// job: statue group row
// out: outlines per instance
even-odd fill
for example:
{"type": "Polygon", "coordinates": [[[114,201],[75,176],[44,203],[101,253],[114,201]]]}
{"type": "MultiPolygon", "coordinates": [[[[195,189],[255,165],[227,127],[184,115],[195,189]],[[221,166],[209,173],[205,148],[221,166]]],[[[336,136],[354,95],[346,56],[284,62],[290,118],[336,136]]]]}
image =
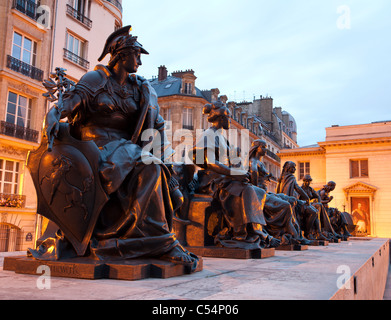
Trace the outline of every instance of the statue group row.
{"type": "Polygon", "coordinates": [[[95,70],[87,73],[75,84],[68,80],[62,68],[43,84],[48,90],[47,97],[57,104],[46,114],[41,147],[29,155],[28,164],[37,192],[39,213],[51,221],[37,248],[29,250],[34,259],[55,260],[88,255],[100,260],[111,259],[123,260],[143,257],[154,257],[197,267],[199,257],[186,249],[173,231],[174,221],[186,221],[189,215],[189,202],[194,194],[203,194],[212,198],[220,220],[214,236],[214,246],[234,248],[273,248],[287,244],[311,244],[311,241],[347,238],[349,223],[346,214],[328,206],[335,184],[331,182],[318,192],[311,188],[309,176],[304,179],[304,185],[300,187],[295,178],[295,164],[289,161],[284,165],[276,193],[266,192],[266,183],[270,177],[262,161],[266,151],[266,143],[261,140],[254,141],[250,151],[249,170],[243,170],[238,163],[231,164],[228,156],[220,160],[221,149],[230,154],[232,147],[222,133],[230,127],[230,111],[223,102],[217,101],[204,107],[210,126],[196,142],[189,155],[195,158],[202,154],[202,163],[182,172],[165,158],[172,156],[166,138],[158,139],[163,150],[161,159],[145,152],[144,147],[150,142],[141,140],[142,132],[151,128],[165,138],[165,123],[159,112],[156,93],[147,80],[135,74],[141,64],[141,54],[149,54],[130,32],[130,26],[115,31],[107,40],[100,61],[110,54],[108,65],[98,65],[95,70]],[[209,135],[213,135],[214,143],[205,145],[209,135]]]}

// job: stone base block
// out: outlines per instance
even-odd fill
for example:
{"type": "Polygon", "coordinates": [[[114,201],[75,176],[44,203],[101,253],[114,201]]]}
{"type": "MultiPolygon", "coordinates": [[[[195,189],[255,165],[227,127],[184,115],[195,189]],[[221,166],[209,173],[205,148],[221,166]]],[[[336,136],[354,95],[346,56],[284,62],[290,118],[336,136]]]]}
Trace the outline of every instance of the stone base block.
{"type": "Polygon", "coordinates": [[[211,247],[187,247],[186,249],[195,254],[199,256],[206,257],[216,258],[235,259],[263,259],[275,256],[275,248],[259,249],[250,250],[233,248],[211,247]]]}
{"type": "Polygon", "coordinates": [[[329,245],[329,241],[323,240],[312,240],[312,242],[311,246],[327,246],[329,245]]]}
{"type": "MultiPolygon", "coordinates": [[[[136,259],[121,261],[98,261],[87,258],[78,258],[61,261],[42,261],[29,257],[21,256],[23,257],[6,257],[4,260],[3,271],[13,271],[20,274],[42,275],[42,271],[39,271],[39,267],[46,266],[50,268],[50,275],[54,277],[61,277],[93,280],[100,279],[129,280],[128,281],[140,280],[148,278],[158,278],[165,279],[190,274],[191,270],[191,266],[155,259],[136,259]]],[[[203,267],[203,261],[201,256],[199,262],[196,272],[202,271],[203,267]]]]}
{"type": "Polygon", "coordinates": [[[276,250],[283,251],[301,251],[308,250],[308,245],[294,244],[290,245],[282,245],[276,248],[276,250]]]}

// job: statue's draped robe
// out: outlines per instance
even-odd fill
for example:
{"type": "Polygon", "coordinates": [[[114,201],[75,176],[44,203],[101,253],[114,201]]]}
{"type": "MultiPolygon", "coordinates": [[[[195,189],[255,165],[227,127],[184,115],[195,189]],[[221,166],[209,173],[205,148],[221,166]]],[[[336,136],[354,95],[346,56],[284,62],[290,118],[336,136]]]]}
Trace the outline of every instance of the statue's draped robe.
{"type": "MultiPolygon", "coordinates": [[[[78,94],[82,101],[72,112],[68,119],[76,136],[83,141],[94,141],[99,148],[101,153],[99,168],[102,186],[110,199],[101,212],[93,234],[90,246],[90,252],[100,259],[111,258],[121,259],[163,255],[179,244],[172,230],[173,210],[169,191],[170,173],[163,163],[163,155],[168,157],[172,154],[164,134],[164,120],[159,114],[159,108],[155,91],[144,78],[133,75],[129,77],[131,90],[118,87],[107,68],[103,66],[97,66],[96,70],[84,75],[75,88],[64,97],[64,103],[69,102],[74,94],[78,94]],[[153,129],[158,138],[156,147],[161,151],[162,157],[157,158],[142,149],[150,141],[141,141],[142,133],[148,129],[153,129]],[[95,235],[110,234],[122,225],[123,232],[119,236],[99,238],[95,235]],[[147,108],[147,112],[143,114],[143,108],[147,108]],[[134,132],[139,124],[139,132],[134,132]],[[135,136],[137,141],[132,141],[135,136]]],[[[61,252],[54,252],[57,258],[61,256],[61,252]]],[[[54,258],[45,253],[46,260],[54,258]]],[[[35,254],[39,259],[39,250],[35,254]]]]}

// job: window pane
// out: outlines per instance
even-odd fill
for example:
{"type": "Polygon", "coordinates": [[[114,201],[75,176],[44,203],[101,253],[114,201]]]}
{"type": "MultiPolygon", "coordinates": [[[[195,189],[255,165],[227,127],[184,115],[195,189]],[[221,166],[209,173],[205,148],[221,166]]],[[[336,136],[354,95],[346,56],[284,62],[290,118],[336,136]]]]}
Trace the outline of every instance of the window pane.
{"type": "Polygon", "coordinates": [[[31,65],[31,53],[29,51],[23,50],[23,56],[22,61],[30,65],[31,65]]]}
{"type": "Polygon", "coordinates": [[[25,119],[20,117],[17,117],[17,121],[16,125],[21,127],[25,127],[25,119]]]}
{"type": "Polygon", "coordinates": [[[15,44],[21,47],[22,45],[22,35],[18,34],[19,33],[14,32],[14,44],[15,44]]]}
{"type": "Polygon", "coordinates": [[[27,105],[28,98],[27,98],[23,96],[19,96],[19,106],[21,106],[25,108],[27,105]]]}
{"type": "Polygon", "coordinates": [[[31,52],[32,50],[32,44],[33,44],[32,40],[28,39],[29,38],[24,38],[24,46],[23,46],[25,50],[31,52]]]}
{"type": "Polygon", "coordinates": [[[73,47],[74,37],[68,34],[68,50],[72,52],[73,52],[73,47]]]}
{"type": "Polygon", "coordinates": [[[14,162],[12,161],[8,161],[7,159],[5,166],[5,170],[9,171],[13,171],[14,169],[14,162]]]}
{"type": "Polygon", "coordinates": [[[9,92],[9,94],[8,101],[13,103],[16,104],[17,102],[17,94],[13,93],[14,92],[9,92]]]}
{"type": "Polygon", "coordinates": [[[12,51],[12,57],[17,58],[15,59],[21,60],[21,48],[18,46],[14,45],[12,51]]]}
{"type": "Polygon", "coordinates": [[[16,104],[10,103],[8,103],[7,109],[7,113],[14,115],[16,114],[16,104]]]}
{"type": "Polygon", "coordinates": [[[3,193],[7,194],[11,194],[12,192],[12,184],[4,183],[3,193]]]}
{"type": "Polygon", "coordinates": [[[26,118],[26,108],[21,106],[18,108],[18,117],[26,118]]]}
{"type": "Polygon", "coordinates": [[[13,175],[13,173],[11,172],[5,172],[4,179],[4,181],[10,182],[14,182],[12,181],[13,175]]]}
{"type": "Polygon", "coordinates": [[[361,176],[363,177],[367,177],[369,176],[368,169],[368,160],[362,160],[361,163],[361,176]]]}
{"type": "Polygon", "coordinates": [[[11,114],[7,114],[6,121],[8,123],[15,124],[15,116],[11,114]]]}
{"type": "Polygon", "coordinates": [[[351,161],[351,176],[352,178],[359,177],[359,162],[357,161],[351,161]]]}

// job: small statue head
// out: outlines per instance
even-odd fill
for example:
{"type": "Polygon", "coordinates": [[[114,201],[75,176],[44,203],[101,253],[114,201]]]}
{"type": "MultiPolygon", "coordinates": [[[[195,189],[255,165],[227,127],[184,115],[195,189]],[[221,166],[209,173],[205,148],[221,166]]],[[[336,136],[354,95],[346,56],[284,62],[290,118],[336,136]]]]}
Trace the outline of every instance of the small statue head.
{"type": "Polygon", "coordinates": [[[250,149],[249,156],[250,158],[256,155],[257,151],[260,156],[264,156],[266,154],[267,146],[267,142],[261,139],[258,139],[253,141],[250,149]]]}
{"type": "Polygon", "coordinates": [[[282,175],[287,174],[292,174],[296,172],[296,163],[295,163],[291,161],[287,161],[287,163],[286,161],[283,167],[282,174],[282,175]]]}
{"type": "Polygon", "coordinates": [[[212,123],[215,128],[219,129],[224,128],[222,129],[228,130],[230,126],[230,116],[231,114],[229,110],[223,102],[219,99],[219,100],[211,104],[208,104],[204,106],[203,110],[203,114],[208,115],[208,122],[212,123]]]}
{"type": "Polygon", "coordinates": [[[98,60],[101,61],[105,58],[107,54],[111,54],[111,58],[108,64],[108,68],[113,68],[117,63],[122,62],[124,67],[128,73],[132,73],[137,72],[138,67],[141,65],[141,61],[140,54],[149,54],[137,40],[138,38],[128,33],[132,30],[130,25],[117,30],[110,35],[106,41],[106,43],[102,53],[98,60]]]}
{"type": "Polygon", "coordinates": [[[308,175],[305,175],[303,179],[303,183],[305,186],[309,186],[310,185],[312,181],[312,177],[311,176],[307,174],[308,175]]]}
{"type": "Polygon", "coordinates": [[[333,191],[335,189],[336,185],[337,184],[333,181],[329,181],[327,184],[327,186],[329,190],[329,191],[333,191]]]}

